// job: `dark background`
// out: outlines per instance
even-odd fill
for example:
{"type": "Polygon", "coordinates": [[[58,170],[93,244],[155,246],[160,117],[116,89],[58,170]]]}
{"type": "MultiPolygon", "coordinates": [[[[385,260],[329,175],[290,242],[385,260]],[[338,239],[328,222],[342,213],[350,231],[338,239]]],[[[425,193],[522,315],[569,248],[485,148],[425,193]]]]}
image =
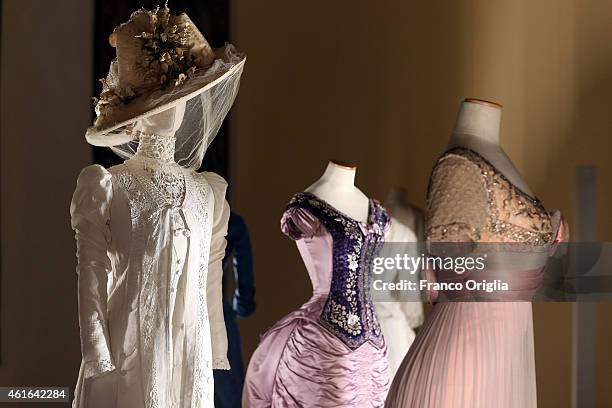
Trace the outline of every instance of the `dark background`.
{"type": "MultiPolygon", "coordinates": [[[[215,139],[224,146],[216,159],[206,158],[205,164],[224,163],[232,191],[231,203],[251,228],[258,287],[258,311],[240,323],[246,356],[256,347],[261,332],[307,300],[313,290],[294,243],[279,232],[279,219],[290,196],[308,186],[321,175],[329,158],[357,163],[357,185],[369,196],[384,200],[391,186],[405,187],[413,203],[423,208],[430,168],[447,143],[462,98],[477,97],[503,103],[502,145],[530,186],[547,207],[563,211],[573,231],[577,230],[576,166],[591,165],[597,169],[597,240],[612,242],[612,114],[612,3],[608,0],[460,0],[443,2],[362,0],[291,2],[285,0],[233,1],[221,17],[197,17],[198,10],[216,10],[208,1],[170,1],[171,10],[192,6],[191,17],[215,46],[228,37],[248,57],[238,97],[231,114],[231,130],[215,139]]],[[[83,134],[94,118],[91,97],[99,94],[97,79],[105,75],[113,51],[107,40],[115,24],[125,21],[134,7],[131,2],[82,0],[2,0],[0,131],[1,243],[1,346],[0,385],[58,385],[74,388],[80,359],[78,328],[74,236],[69,223],[69,204],[79,172],[95,159],[83,134]]],[[[534,304],[534,322],[539,408],[572,407],[573,373],[576,329],[573,304],[534,304]]],[[[595,406],[612,407],[611,304],[597,304],[597,334],[593,341],[595,406]]],[[[95,160],[108,166],[111,155],[104,159],[96,154],[95,160]]]]}

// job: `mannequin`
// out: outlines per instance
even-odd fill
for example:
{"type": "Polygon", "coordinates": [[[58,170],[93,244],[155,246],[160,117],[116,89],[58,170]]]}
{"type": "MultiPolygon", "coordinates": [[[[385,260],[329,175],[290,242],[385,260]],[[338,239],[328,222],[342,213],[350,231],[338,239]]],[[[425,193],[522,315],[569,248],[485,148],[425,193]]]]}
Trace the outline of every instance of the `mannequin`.
{"type": "Polygon", "coordinates": [[[452,244],[451,254],[457,249],[466,254],[466,249],[476,256],[486,255],[484,266],[478,269],[447,271],[442,267],[427,266],[427,278],[438,283],[460,283],[463,289],[445,291],[443,298],[433,291],[428,294],[435,303],[398,371],[388,394],[385,408],[417,407],[424,408],[441,408],[472,407],[537,408],[537,396],[533,322],[531,301],[544,273],[550,249],[564,238],[564,225],[558,212],[552,214],[530,192],[499,144],[501,107],[490,102],[468,99],[463,102],[449,148],[437,161],[430,176],[427,198],[426,240],[428,244],[452,244]],[[491,281],[492,278],[506,283],[507,287],[487,293],[467,289],[467,281],[491,281]],[[520,250],[508,250],[506,244],[517,244],[520,250]],[[496,243],[505,243],[490,250],[496,243]]]}
{"type": "Polygon", "coordinates": [[[177,131],[181,124],[185,113],[186,106],[186,102],[182,102],[172,107],[157,114],[146,117],[138,122],[137,128],[144,133],[154,133],[162,135],[174,134],[177,131]]]}
{"type": "Polygon", "coordinates": [[[470,149],[479,154],[487,160],[512,183],[528,195],[533,196],[531,191],[508,156],[500,145],[500,136],[502,105],[488,101],[468,98],[464,100],[461,106],[453,133],[448,144],[448,149],[456,147],[462,147],[470,149]]]}
{"type": "Polygon", "coordinates": [[[224,254],[229,208],[224,198],[226,183],[221,177],[210,173],[197,173],[178,164],[175,158],[177,135],[185,114],[186,106],[184,102],[136,122],[132,134],[138,138],[138,147],[134,155],[122,164],[107,170],[99,166],[90,166],[79,178],[72,205],[73,225],[79,238],[79,265],[81,322],[86,322],[100,299],[108,304],[108,317],[102,321],[110,327],[92,334],[86,325],[83,337],[88,343],[84,363],[95,364],[81,369],[73,407],[135,407],[148,406],[139,390],[144,386],[163,387],[163,395],[147,396],[161,402],[161,406],[174,406],[184,398],[182,383],[191,381],[197,375],[205,379],[193,385],[203,396],[191,407],[210,406],[213,396],[212,368],[228,369],[226,336],[221,299],[221,261],[224,254]],[[202,321],[207,321],[209,329],[198,361],[187,340],[201,335],[193,329],[202,321]],[[144,295],[158,303],[142,303],[127,286],[137,275],[149,280],[144,295]],[[151,328],[157,333],[146,340],[140,339],[139,320],[133,318],[136,308],[149,316],[145,321],[156,319],[151,328]],[[103,240],[97,245],[88,245],[98,234],[86,225],[106,226],[106,232],[117,249],[103,240]],[[145,236],[134,241],[152,243],[148,253],[139,258],[133,251],[132,237],[145,236]],[[85,289],[97,286],[88,282],[112,273],[100,292],[85,289]],[[195,300],[193,290],[196,284],[206,291],[206,296],[195,300]],[[118,267],[102,271],[90,266],[104,263],[118,267]],[[128,389],[115,404],[114,400],[117,387],[128,389]],[[194,199],[200,191],[207,191],[208,201],[194,199]],[[206,268],[206,281],[197,281],[201,268],[206,268]],[[156,364],[156,370],[141,370],[141,364],[156,364]],[[139,268],[147,269],[151,265],[153,273],[144,275],[139,268]],[[152,258],[148,261],[137,261],[147,256],[152,258]],[[166,338],[165,343],[155,339],[166,338]]]}
{"type": "Polygon", "coordinates": [[[303,192],[294,194],[281,218],[281,231],[296,244],[312,283],[312,296],[298,309],[285,316],[263,334],[259,345],[251,356],[244,386],[242,408],[282,407],[383,407],[388,388],[387,344],[379,324],[370,289],[370,265],[379,252],[390,226],[389,218],[384,208],[375,200],[368,199],[354,184],[356,167],[341,162],[331,161],[320,179],[303,192]]]}
{"type": "Polygon", "coordinates": [[[360,222],[367,222],[369,207],[369,198],[355,186],[356,166],[338,161],[332,160],[328,164],[322,176],[318,180],[305,190],[325,201],[341,212],[360,222]]]}
{"type": "Polygon", "coordinates": [[[96,119],[84,135],[89,144],[110,148],[125,161],[107,169],[99,165],[86,166],[80,173],[70,206],[71,224],[76,236],[79,315],[82,358],[72,408],[134,408],[159,407],[205,408],[214,406],[213,370],[230,370],[222,297],[222,261],[225,251],[230,209],[226,199],[227,181],[213,172],[197,172],[209,145],[215,137],[237,94],[246,57],[229,44],[214,50],[185,12],[174,16],[166,5],[150,10],[140,8],[114,30],[110,41],[116,53],[95,103],[96,119]],[[159,52],[158,42],[163,42],[163,52],[159,52]]]}

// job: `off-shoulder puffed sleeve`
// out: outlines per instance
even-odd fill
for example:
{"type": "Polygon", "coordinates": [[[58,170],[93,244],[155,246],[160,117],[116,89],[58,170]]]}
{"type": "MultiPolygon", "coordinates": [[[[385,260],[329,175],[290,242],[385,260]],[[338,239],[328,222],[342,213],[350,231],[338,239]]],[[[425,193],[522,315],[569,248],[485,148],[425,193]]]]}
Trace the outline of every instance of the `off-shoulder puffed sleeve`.
{"type": "Polygon", "coordinates": [[[227,357],[228,341],[223,313],[222,294],[222,278],[223,272],[222,263],[225,253],[228,224],[230,213],[229,205],[225,198],[227,183],[221,176],[210,172],[202,173],[211,187],[214,198],[213,225],[208,269],[207,290],[207,300],[212,347],[213,365],[214,369],[230,370],[230,365],[227,357]]]}
{"type": "Polygon", "coordinates": [[[115,369],[110,350],[107,316],[107,284],[108,276],[111,272],[111,262],[107,252],[111,238],[109,224],[112,195],[112,185],[111,174],[100,165],[92,165],[85,168],[78,177],[77,186],[72,199],[70,210],[72,227],[76,234],[77,250],[77,260],[79,317],[81,344],[85,378],[97,376],[115,369]]]}
{"type": "Polygon", "coordinates": [[[428,195],[426,227],[426,237],[428,241],[447,242],[475,242],[479,240],[481,232],[486,227],[487,213],[487,195],[482,178],[480,168],[464,156],[449,155],[442,158],[431,175],[428,195]]]}
{"type": "Polygon", "coordinates": [[[281,231],[292,239],[297,240],[304,238],[310,238],[316,235],[320,229],[320,222],[311,212],[304,208],[300,207],[289,207],[284,213],[281,219],[281,231]]]}

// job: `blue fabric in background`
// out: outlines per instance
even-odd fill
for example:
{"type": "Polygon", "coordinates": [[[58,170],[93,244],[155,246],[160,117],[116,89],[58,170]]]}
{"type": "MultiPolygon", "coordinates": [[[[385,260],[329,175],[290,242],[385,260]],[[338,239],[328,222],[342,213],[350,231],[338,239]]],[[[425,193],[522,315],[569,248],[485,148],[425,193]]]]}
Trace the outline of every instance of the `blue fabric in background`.
{"type": "Polygon", "coordinates": [[[223,262],[224,275],[223,280],[223,308],[228,341],[228,357],[231,368],[230,370],[214,370],[215,402],[215,408],[241,408],[241,400],[245,374],[242,356],[241,340],[236,318],[244,318],[252,314],[255,310],[255,291],[252,253],[248,229],[242,217],[232,212],[229,219],[226,253],[223,262]],[[235,288],[231,299],[227,299],[227,293],[229,284],[227,275],[233,271],[235,288]]]}

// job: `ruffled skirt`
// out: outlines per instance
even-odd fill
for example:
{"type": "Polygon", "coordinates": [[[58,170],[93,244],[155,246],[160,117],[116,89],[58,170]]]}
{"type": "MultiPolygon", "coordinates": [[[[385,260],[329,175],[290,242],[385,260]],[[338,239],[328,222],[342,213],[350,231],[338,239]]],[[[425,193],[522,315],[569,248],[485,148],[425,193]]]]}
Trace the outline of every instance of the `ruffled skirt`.
{"type": "Polygon", "coordinates": [[[247,372],[243,396],[243,408],[292,407],[314,408],[329,407],[383,407],[389,384],[387,369],[386,346],[379,348],[367,342],[355,350],[351,350],[343,343],[319,324],[317,320],[323,305],[324,299],[313,299],[298,310],[285,317],[263,335],[260,344],[252,356],[247,372]]]}

